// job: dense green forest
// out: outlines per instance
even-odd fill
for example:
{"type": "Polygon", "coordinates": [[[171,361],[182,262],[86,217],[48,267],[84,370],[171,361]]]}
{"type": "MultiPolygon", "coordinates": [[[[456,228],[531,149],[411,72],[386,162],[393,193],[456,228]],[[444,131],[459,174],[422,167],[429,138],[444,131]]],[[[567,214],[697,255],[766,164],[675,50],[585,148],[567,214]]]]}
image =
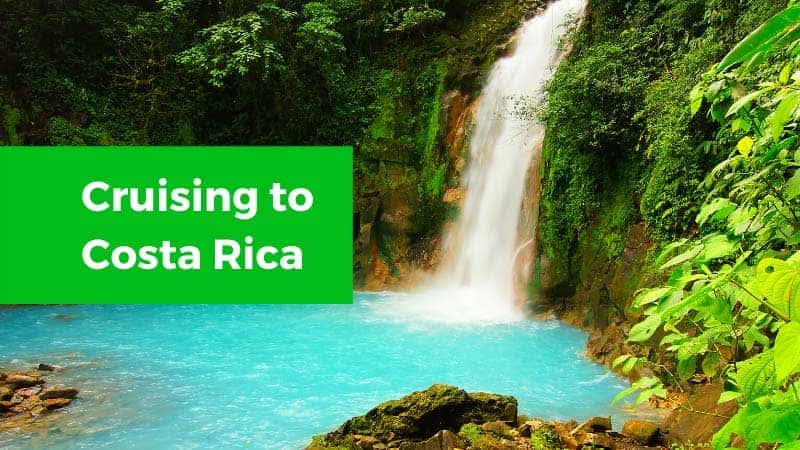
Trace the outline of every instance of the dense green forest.
{"type": "Polygon", "coordinates": [[[532,14],[540,1],[436,0],[423,4],[410,0],[326,0],[321,2],[256,0],[222,2],[199,0],[108,1],[94,0],[27,1],[3,0],[0,4],[0,100],[0,142],[30,145],[279,144],[355,145],[358,195],[402,189],[414,205],[413,234],[423,235],[436,226],[442,215],[439,201],[445,179],[446,164],[440,126],[440,101],[443,87],[477,93],[487,69],[498,55],[497,45],[503,43],[525,14],[532,14]],[[389,171],[400,171],[400,177],[387,175],[389,171]]]}

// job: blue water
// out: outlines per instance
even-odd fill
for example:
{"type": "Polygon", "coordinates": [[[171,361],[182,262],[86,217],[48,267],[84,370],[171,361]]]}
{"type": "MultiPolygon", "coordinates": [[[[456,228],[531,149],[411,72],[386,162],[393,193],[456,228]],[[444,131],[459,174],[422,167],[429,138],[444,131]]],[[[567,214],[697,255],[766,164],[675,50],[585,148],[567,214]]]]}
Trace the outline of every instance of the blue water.
{"type": "Polygon", "coordinates": [[[521,413],[547,418],[580,418],[601,414],[623,415],[608,404],[625,383],[582,356],[586,335],[554,321],[522,321],[508,324],[451,326],[438,323],[407,323],[375,313],[397,301],[379,294],[358,294],[353,306],[206,305],[90,306],[31,307],[0,310],[0,367],[20,367],[44,361],[66,367],[53,377],[82,389],[80,400],[56,415],[48,432],[0,432],[0,447],[97,448],[170,448],[249,447],[283,449],[302,448],[312,435],[332,430],[349,417],[362,414],[376,404],[437,383],[448,383],[473,391],[487,391],[517,396],[521,413]]]}

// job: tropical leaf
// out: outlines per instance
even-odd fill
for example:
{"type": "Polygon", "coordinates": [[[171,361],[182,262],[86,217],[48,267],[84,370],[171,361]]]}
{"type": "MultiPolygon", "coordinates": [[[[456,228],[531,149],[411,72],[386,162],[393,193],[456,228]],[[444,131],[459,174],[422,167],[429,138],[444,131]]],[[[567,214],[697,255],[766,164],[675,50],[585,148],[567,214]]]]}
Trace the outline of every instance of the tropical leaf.
{"type": "Polygon", "coordinates": [[[785,261],[773,258],[765,258],[759,262],[756,268],[756,276],[761,292],[766,296],[768,303],[787,318],[794,320],[800,320],[800,265],[796,260],[790,259],[785,261]]]}
{"type": "Polygon", "coordinates": [[[745,400],[750,401],[769,393],[776,388],[776,380],[775,363],[772,350],[769,350],[759,354],[737,365],[737,373],[733,376],[745,400]]]}
{"type": "Polygon", "coordinates": [[[800,6],[793,6],[782,11],[774,16],[750,34],[728,53],[718,65],[717,70],[718,73],[725,71],[734,65],[750,60],[759,53],[775,49],[770,47],[774,42],[792,29],[800,20],[800,6]]]}
{"type": "Polygon", "coordinates": [[[777,383],[781,384],[800,368],[800,324],[793,322],[788,322],[781,327],[776,338],[774,350],[774,355],[777,383]]]}
{"type": "Polygon", "coordinates": [[[629,333],[628,339],[632,342],[643,342],[648,340],[662,324],[661,316],[658,312],[649,316],[642,321],[632,327],[629,333]]]}
{"type": "Polygon", "coordinates": [[[727,236],[723,234],[712,234],[703,239],[703,250],[700,256],[702,260],[711,260],[729,256],[736,250],[737,242],[729,240],[727,236]]]}
{"type": "Polygon", "coordinates": [[[793,199],[800,195],[800,170],[796,170],[791,178],[785,183],[782,194],[784,198],[788,201],[793,199]]]}
{"type": "Polygon", "coordinates": [[[716,220],[723,220],[732,212],[737,208],[736,204],[726,198],[715,198],[715,199],[704,204],[701,208],[696,218],[697,225],[703,225],[708,220],[713,217],[716,220]]]}
{"type": "Polygon", "coordinates": [[[800,92],[794,91],[784,97],[775,110],[771,117],[769,126],[772,137],[775,141],[779,140],[783,133],[785,125],[792,117],[800,102],[800,92]]]}

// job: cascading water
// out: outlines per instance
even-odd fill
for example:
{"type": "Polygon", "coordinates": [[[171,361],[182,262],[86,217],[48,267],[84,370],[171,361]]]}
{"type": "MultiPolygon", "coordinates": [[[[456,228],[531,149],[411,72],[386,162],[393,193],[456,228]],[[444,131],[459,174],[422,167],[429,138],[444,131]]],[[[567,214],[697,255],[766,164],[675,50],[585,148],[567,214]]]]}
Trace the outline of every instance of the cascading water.
{"type": "Polygon", "coordinates": [[[465,203],[454,233],[448,237],[444,250],[446,258],[439,272],[420,295],[414,295],[402,304],[396,313],[405,317],[451,322],[480,322],[493,323],[517,320],[523,316],[517,305],[514,290],[514,267],[517,254],[520,211],[529,171],[538,176],[538,160],[545,126],[536,120],[534,110],[543,101],[544,88],[552,76],[562,53],[560,44],[571,23],[583,14],[586,0],[558,0],[551,3],[544,12],[526,22],[517,33],[513,54],[497,61],[491,71],[474,118],[475,125],[470,141],[468,168],[463,183],[466,190],[465,203]]]}

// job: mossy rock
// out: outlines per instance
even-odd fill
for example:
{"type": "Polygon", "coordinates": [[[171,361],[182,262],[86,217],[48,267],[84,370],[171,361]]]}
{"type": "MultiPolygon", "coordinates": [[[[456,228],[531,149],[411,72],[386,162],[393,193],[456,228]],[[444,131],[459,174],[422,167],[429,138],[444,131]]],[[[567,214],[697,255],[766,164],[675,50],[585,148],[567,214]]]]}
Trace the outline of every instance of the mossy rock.
{"type": "Polygon", "coordinates": [[[469,393],[456,387],[445,385],[434,385],[425,390],[415,392],[401,399],[388,401],[377,406],[362,416],[355,417],[347,421],[335,431],[326,435],[324,441],[328,446],[343,445],[349,436],[362,435],[373,436],[384,442],[399,441],[417,442],[427,439],[441,430],[458,432],[462,426],[468,423],[483,423],[493,421],[515,422],[517,413],[517,402],[514,397],[482,393],[469,393]]]}
{"type": "Polygon", "coordinates": [[[559,450],[563,448],[558,432],[552,424],[546,423],[538,427],[531,430],[531,434],[530,441],[533,448],[539,450],[559,450]]]}

